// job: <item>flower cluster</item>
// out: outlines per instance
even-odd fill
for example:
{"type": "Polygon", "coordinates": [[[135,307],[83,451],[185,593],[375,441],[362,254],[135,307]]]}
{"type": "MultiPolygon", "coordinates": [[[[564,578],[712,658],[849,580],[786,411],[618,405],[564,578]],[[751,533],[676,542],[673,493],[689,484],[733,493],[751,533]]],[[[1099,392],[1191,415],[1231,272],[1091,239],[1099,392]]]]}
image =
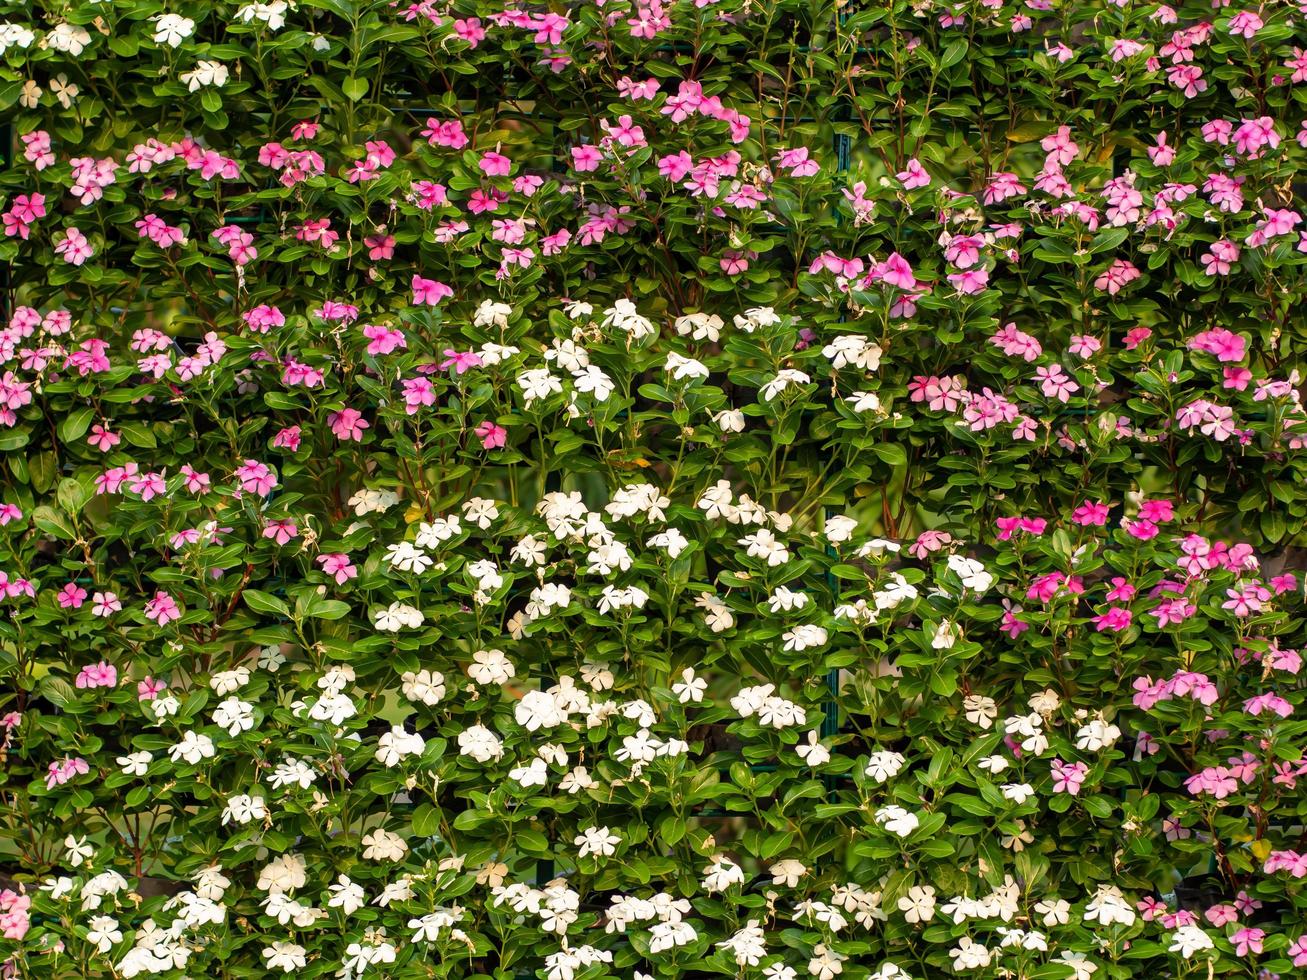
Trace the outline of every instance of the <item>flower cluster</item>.
{"type": "Polygon", "coordinates": [[[0,100],[12,152],[0,182],[0,606],[0,850],[0,973],[25,977],[311,976],[922,980],[932,977],[1286,976],[1307,967],[1307,768],[1302,721],[1307,419],[1302,400],[1307,244],[1296,177],[1307,154],[1307,12],[1294,4],[919,2],[817,6],[786,0],[614,0],[594,5],[472,0],[18,4],[0,0],[0,100]]]}

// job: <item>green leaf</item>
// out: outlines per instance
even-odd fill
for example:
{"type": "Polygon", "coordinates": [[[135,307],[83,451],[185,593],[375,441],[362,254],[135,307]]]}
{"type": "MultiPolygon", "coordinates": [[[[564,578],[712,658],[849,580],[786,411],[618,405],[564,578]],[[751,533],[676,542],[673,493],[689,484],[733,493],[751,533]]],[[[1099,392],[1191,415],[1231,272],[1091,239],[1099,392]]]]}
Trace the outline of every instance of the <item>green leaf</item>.
{"type": "Polygon", "coordinates": [[[367,80],[359,77],[349,77],[343,82],[341,87],[343,92],[350,101],[356,102],[361,100],[367,93],[369,89],[369,84],[367,80]]]}
{"type": "Polygon", "coordinates": [[[288,606],[283,600],[262,591],[247,589],[243,593],[243,599],[245,603],[252,611],[260,613],[269,613],[289,618],[290,610],[288,606]]]}

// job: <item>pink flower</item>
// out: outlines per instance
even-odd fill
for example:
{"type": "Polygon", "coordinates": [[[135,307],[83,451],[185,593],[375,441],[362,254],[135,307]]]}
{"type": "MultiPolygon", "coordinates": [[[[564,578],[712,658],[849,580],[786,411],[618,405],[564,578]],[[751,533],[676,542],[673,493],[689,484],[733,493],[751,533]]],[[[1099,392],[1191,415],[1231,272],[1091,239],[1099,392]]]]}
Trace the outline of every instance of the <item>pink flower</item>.
{"type": "Polygon", "coordinates": [[[161,680],[157,680],[149,676],[147,676],[137,684],[137,690],[138,702],[142,702],[155,700],[166,688],[166,684],[161,680]]]}
{"type": "Polygon", "coordinates": [[[76,776],[89,773],[89,766],[86,761],[78,757],[65,757],[62,761],[49,763],[46,781],[47,789],[51,789],[55,786],[64,784],[76,776]]]}
{"type": "Polygon", "coordinates": [[[329,553],[319,555],[316,560],[323,568],[324,572],[335,579],[337,584],[342,585],[358,576],[358,569],[351,561],[349,555],[344,553],[329,553]]]}
{"type": "Polygon", "coordinates": [[[1307,967],[1307,936],[1303,936],[1294,940],[1286,949],[1286,953],[1293,957],[1293,965],[1297,967],[1307,967]]]}
{"type": "Polygon", "coordinates": [[[87,442],[92,446],[102,452],[108,452],[121,442],[121,436],[109,430],[99,423],[92,426],[91,431],[87,438],[87,442]]]}
{"type": "Polygon", "coordinates": [[[55,246],[54,253],[63,257],[66,263],[76,266],[81,266],[95,254],[94,250],[89,241],[77,227],[69,227],[66,231],[64,238],[55,246]]]}
{"type": "Polygon", "coordinates": [[[907,162],[904,171],[897,173],[896,176],[906,190],[911,190],[923,187],[929,186],[931,178],[917,159],[913,158],[907,162]]]}
{"type": "Polygon", "coordinates": [[[572,148],[571,153],[574,170],[579,173],[592,172],[597,170],[602,157],[597,147],[588,144],[572,148]]]}
{"type": "Polygon", "coordinates": [[[97,617],[106,618],[122,609],[121,601],[114,592],[100,592],[96,591],[92,598],[93,607],[92,614],[97,617]]]}
{"type": "Polygon", "coordinates": [[[478,353],[474,351],[459,352],[452,349],[444,349],[445,360],[440,363],[440,370],[446,370],[452,367],[457,375],[461,376],[467,371],[475,367],[481,367],[483,363],[482,359],[478,353]]]}
{"type": "Polygon", "coordinates": [[[412,298],[412,305],[420,305],[437,306],[443,299],[454,296],[452,288],[441,282],[427,279],[415,274],[411,278],[412,298]]]}
{"type": "Polygon", "coordinates": [[[292,520],[286,520],[270,521],[262,533],[263,538],[274,540],[277,545],[284,545],[298,536],[298,527],[292,520]]]}
{"type": "Polygon", "coordinates": [[[273,448],[283,448],[293,453],[297,451],[301,442],[301,427],[297,425],[284,428],[277,433],[272,442],[273,448]]]}
{"type": "Polygon", "coordinates": [[[1094,618],[1097,632],[1109,631],[1118,633],[1128,629],[1131,624],[1132,616],[1130,610],[1119,606],[1112,606],[1105,612],[1094,618]]]}
{"type": "Polygon", "coordinates": [[[146,618],[154,622],[161,627],[181,618],[181,611],[177,603],[167,592],[160,590],[155,593],[153,598],[146,603],[145,610],[146,618]]]}
{"type": "Polygon", "coordinates": [[[1083,762],[1066,763],[1056,757],[1050,764],[1053,783],[1053,792],[1058,793],[1066,793],[1073,796],[1077,795],[1087,775],[1088,768],[1083,762]]]}
{"type": "Polygon", "coordinates": [[[487,450],[501,448],[506,445],[507,429],[487,420],[479,423],[475,430],[475,435],[481,439],[483,448],[487,450]]]}
{"type": "Polygon", "coordinates": [[[1076,508],[1072,515],[1073,522],[1081,526],[1096,526],[1101,527],[1105,526],[1109,512],[1108,505],[1100,502],[1084,501],[1076,508]]]}
{"type": "Polygon", "coordinates": [[[118,676],[116,668],[104,661],[83,667],[75,680],[75,687],[79,689],[91,689],[103,687],[116,687],[118,676]]]}
{"type": "Polygon", "coordinates": [[[1244,957],[1254,954],[1260,954],[1263,950],[1263,943],[1266,933],[1260,928],[1245,927],[1235,932],[1230,938],[1235,947],[1236,955],[1244,957]]]}
{"type": "Polygon", "coordinates": [[[333,433],[342,441],[362,441],[363,432],[371,426],[364,420],[361,412],[351,408],[345,408],[338,412],[328,414],[328,423],[333,433]]]}
{"type": "Polygon", "coordinates": [[[240,483],[242,491],[255,493],[259,496],[267,496],[278,483],[272,470],[261,462],[247,459],[242,465],[235,470],[234,475],[240,483]]]}
{"type": "Polygon", "coordinates": [[[70,608],[75,609],[80,608],[86,600],[88,593],[74,582],[68,582],[60,591],[57,596],[60,607],[66,609],[70,608]]]}
{"type": "Polygon", "coordinates": [[[479,168],[488,176],[507,176],[511,170],[511,160],[506,156],[494,151],[485,152],[478,162],[479,168]]]}

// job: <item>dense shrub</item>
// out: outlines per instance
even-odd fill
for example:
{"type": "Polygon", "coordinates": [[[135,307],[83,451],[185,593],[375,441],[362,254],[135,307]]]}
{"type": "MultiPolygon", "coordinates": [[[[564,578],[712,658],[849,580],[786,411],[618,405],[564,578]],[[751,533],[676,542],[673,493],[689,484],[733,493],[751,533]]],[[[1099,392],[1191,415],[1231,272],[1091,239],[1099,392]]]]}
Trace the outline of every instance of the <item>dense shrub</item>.
{"type": "Polygon", "coordinates": [[[1298,176],[1307,148],[1307,15],[1296,6],[1010,1],[830,5],[786,0],[610,0],[596,4],[308,0],[267,2],[0,2],[0,98],[11,164],[0,178],[5,273],[0,390],[0,670],[5,678],[0,786],[0,958],[12,976],[675,977],[1189,977],[1288,975],[1307,966],[1302,656],[1304,252],[1298,176]]]}

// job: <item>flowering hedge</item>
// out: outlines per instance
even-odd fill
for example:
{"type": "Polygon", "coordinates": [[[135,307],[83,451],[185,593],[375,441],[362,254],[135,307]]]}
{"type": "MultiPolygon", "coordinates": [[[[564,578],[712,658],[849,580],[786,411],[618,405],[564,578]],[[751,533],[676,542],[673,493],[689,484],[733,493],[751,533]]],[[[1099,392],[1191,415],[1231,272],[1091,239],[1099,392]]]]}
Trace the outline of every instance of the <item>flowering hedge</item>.
{"type": "Polygon", "coordinates": [[[1307,968],[1303,568],[1307,229],[1298,203],[1307,138],[1307,8],[1191,2],[628,0],[582,3],[122,0],[0,1],[0,111],[9,163],[1,176],[0,619],[0,957],[5,975],[37,978],[187,976],[598,978],[1269,977],[1307,968]]]}

